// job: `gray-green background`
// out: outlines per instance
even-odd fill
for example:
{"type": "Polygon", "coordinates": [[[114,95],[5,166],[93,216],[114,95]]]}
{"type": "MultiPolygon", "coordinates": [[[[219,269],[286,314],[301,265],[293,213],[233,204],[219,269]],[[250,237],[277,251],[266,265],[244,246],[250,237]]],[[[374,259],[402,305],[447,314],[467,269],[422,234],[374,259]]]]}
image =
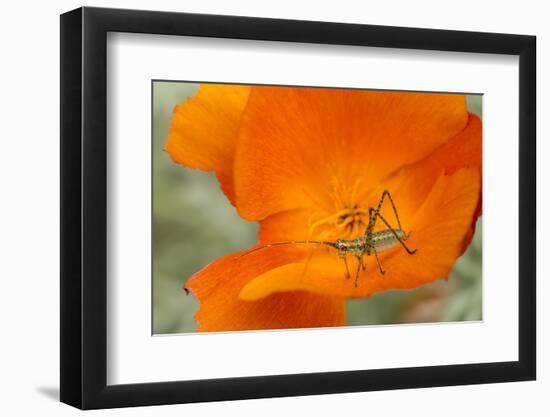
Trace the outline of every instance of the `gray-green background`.
{"type": "MultiPolygon", "coordinates": [[[[193,332],[197,326],[194,316],[199,304],[193,296],[186,296],[182,289],[185,279],[220,256],[252,246],[256,243],[258,227],[256,223],[246,221],[240,218],[221,190],[214,174],[190,169],[173,163],[167,153],[163,151],[174,106],[185,100],[196,92],[198,85],[178,82],[154,81],[153,86],[153,314],[153,334],[193,332]]],[[[404,291],[388,291],[368,298],[348,301],[348,325],[357,325],[449,321],[482,320],[481,220],[480,219],[472,243],[464,255],[456,262],[448,281],[441,280],[414,290],[404,291]]],[[[468,110],[481,116],[481,95],[472,95],[468,97],[468,110]]]]}

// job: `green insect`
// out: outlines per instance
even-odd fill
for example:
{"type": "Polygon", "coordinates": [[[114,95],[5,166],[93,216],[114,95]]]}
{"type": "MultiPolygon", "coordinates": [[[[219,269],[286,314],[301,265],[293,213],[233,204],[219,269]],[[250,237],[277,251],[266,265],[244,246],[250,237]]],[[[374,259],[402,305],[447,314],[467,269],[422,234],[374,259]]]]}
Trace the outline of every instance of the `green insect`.
{"type": "Polygon", "coordinates": [[[354,256],[357,260],[357,267],[355,275],[355,287],[357,287],[359,275],[360,271],[367,269],[364,261],[364,257],[374,255],[375,257],[381,274],[386,274],[379,260],[378,253],[388,250],[399,244],[403,247],[408,254],[412,255],[416,253],[417,249],[412,250],[406,245],[405,240],[410,236],[404,230],[401,225],[395,204],[388,190],[384,190],[376,208],[368,208],[369,218],[365,232],[361,237],[353,239],[338,239],[334,241],[310,240],[297,240],[271,243],[260,246],[242,254],[239,258],[260,250],[275,246],[298,244],[312,244],[323,245],[331,247],[338,251],[338,256],[343,260],[345,267],[345,277],[350,280],[351,276],[348,261],[348,255],[354,256]],[[392,207],[397,221],[398,228],[393,228],[387,220],[382,215],[380,211],[386,198],[390,201],[392,207]],[[374,233],[374,228],[378,219],[382,221],[387,228],[374,233]]]}

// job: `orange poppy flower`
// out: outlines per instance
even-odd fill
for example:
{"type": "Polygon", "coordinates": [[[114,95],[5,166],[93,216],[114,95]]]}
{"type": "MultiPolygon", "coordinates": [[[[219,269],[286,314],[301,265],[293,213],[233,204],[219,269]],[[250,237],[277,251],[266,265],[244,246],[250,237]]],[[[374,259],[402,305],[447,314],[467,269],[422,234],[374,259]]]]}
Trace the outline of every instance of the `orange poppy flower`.
{"type": "MultiPolygon", "coordinates": [[[[366,296],[390,289],[409,289],[447,277],[454,263],[470,242],[477,218],[481,212],[481,123],[478,117],[467,112],[464,95],[306,88],[202,85],[196,96],[176,107],[166,147],[175,162],[198,169],[215,171],[224,192],[244,219],[260,222],[259,250],[230,254],[213,262],[191,277],[185,284],[199,299],[200,309],[196,316],[200,331],[212,331],[337,326],[345,324],[345,299],[366,296]],[[377,207],[384,189],[389,191],[397,207],[400,222],[408,237],[405,245],[418,251],[410,256],[399,243],[379,254],[380,268],[374,256],[365,256],[363,267],[355,257],[347,255],[347,266],[334,248],[325,245],[293,244],[261,248],[264,244],[295,240],[313,240],[333,242],[337,239],[353,239],[363,235],[369,220],[369,207],[377,207]]],[[[397,229],[396,219],[390,203],[386,200],[379,213],[397,229]]],[[[377,219],[374,231],[388,229],[388,225],[377,219]]]]}

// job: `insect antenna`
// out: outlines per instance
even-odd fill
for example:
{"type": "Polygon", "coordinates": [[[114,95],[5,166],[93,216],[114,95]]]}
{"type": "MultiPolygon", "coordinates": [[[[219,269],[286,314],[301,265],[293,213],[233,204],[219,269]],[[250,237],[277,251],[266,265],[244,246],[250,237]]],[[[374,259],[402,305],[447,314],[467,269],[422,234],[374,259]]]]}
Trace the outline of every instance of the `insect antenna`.
{"type": "Polygon", "coordinates": [[[290,241],[276,242],[263,245],[245,252],[239,256],[234,259],[239,259],[250,254],[270,247],[277,246],[296,244],[311,244],[324,245],[336,248],[336,243],[328,241],[308,240],[293,240],[295,241],[290,241]]]}

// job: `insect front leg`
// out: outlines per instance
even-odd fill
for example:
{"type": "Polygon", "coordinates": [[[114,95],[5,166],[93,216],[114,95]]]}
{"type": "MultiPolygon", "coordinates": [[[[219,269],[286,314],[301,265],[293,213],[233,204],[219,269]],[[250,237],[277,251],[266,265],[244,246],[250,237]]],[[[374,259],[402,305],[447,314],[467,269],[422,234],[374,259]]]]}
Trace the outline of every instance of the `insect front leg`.
{"type": "Polygon", "coordinates": [[[340,250],[338,253],[339,256],[344,262],[345,267],[346,271],[345,275],[346,279],[349,279],[350,277],[350,273],[348,264],[347,259],[347,252],[343,250],[340,250]]]}
{"type": "Polygon", "coordinates": [[[354,284],[357,289],[358,283],[359,273],[364,265],[363,262],[363,256],[361,255],[357,256],[356,256],[358,263],[355,278],[355,282],[354,284]]]}

